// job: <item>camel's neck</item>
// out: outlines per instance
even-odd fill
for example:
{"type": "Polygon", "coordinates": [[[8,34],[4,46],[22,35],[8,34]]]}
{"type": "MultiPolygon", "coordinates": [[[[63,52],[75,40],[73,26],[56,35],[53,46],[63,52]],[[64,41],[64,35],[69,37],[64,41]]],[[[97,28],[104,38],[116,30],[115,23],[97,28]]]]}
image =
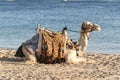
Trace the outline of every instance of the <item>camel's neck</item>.
{"type": "Polygon", "coordinates": [[[87,47],[90,34],[90,32],[84,33],[86,32],[81,32],[80,37],[78,43],[79,41],[80,46],[80,50],[79,54],[84,54],[85,51],[87,47]]]}

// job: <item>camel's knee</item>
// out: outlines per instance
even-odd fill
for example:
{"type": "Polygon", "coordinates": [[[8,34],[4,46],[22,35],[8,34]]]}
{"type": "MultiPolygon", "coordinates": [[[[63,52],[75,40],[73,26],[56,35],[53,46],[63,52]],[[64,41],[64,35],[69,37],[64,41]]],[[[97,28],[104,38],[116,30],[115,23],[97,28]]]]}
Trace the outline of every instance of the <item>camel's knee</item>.
{"type": "Polygon", "coordinates": [[[66,54],[65,56],[65,61],[66,63],[79,63],[79,60],[78,59],[75,51],[72,51],[72,52],[70,51],[70,52],[68,51],[69,53],[66,54]],[[71,52],[71,53],[70,53],[71,52]]]}
{"type": "Polygon", "coordinates": [[[31,49],[30,49],[29,45],[26,45],[22,47],[23,54],[24,54],[27,61],[37,62],[35,61],[37,61],[36,58],[34,51],[31,49]]]}
{"type": "Polygon", "coordinates": [[[85,52],[80,50],[78,51],[77,52],[77,56],[81,57],[85,55],[85,52]]]}

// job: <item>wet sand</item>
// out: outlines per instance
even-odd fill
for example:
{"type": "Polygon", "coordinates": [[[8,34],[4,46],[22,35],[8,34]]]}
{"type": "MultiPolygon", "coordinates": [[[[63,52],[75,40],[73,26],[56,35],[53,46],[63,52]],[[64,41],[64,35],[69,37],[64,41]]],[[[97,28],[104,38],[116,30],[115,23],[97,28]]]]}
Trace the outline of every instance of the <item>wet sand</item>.
{"type": "Polygon", "coordinates": [[[65,63],[57,64],[44,64],[38,63],[32,64],[26,63],[24,58],[14,57],[16,50],[10,49],[0,49],[0,80],[120,80],[120,55],[116,54],[109,54],[95,53],[91,53],[87,54],[84,58],[88,61],[82,62],[81,62],[78,64],[69,64],[65,63]]]}

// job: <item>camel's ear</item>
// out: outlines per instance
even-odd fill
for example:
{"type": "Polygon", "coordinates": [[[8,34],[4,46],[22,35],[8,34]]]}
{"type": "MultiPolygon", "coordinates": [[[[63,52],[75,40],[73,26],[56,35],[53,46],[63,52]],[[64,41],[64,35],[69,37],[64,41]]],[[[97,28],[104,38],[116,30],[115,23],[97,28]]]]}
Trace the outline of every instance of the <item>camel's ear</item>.
{"type": "Polygon", "coordinates": [[[85,20],[82,25],[81,30],[86,24],[85,20]]]}
{"type": "Polygon", "coordinates": [[[85,22],[84,20],[83,25],[87,25],[88,24],[86,20],[85,22]]]}
{"type": "Polygon", "coordinates": [[[85,20],[83,23],[84,24],[86,24],[85,20]]]}

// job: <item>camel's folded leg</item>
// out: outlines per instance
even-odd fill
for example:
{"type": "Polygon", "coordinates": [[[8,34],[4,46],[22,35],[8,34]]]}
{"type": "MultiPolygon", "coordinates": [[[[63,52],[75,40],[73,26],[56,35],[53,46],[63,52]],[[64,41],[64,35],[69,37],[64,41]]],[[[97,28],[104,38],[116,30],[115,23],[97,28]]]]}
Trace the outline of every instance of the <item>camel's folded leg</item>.
{"type": "Polygon", "coordinates": [[[77,56],[82,57],[86,55],[85,52],[79,51],[77,52],[77,56]]]}
{"type": "Polygon", "coordinates": [[[66,50],[65,53],[65,62],[68,63],[75,63],[73,64],[79,63],[79,59],[77,59],[76,51],[74,50],[66,50]]]}
{"type": "Polygon", "coordinates": [[[23,53],[24,54],[27,61],[36,62],[37,60],[35,54],[35,53],[30,46],[31,45],[23,45],[22,49],[23,53]]]}
{"type": "Polygon", "coordinates": [[[85,62],[86,60],[86,58],[82,57],[78,57],[76,51],[77,50],[66,50],[65,53],[65,62],[67,63],[71,63],[76,64],[80,62],[85,62]]]}

